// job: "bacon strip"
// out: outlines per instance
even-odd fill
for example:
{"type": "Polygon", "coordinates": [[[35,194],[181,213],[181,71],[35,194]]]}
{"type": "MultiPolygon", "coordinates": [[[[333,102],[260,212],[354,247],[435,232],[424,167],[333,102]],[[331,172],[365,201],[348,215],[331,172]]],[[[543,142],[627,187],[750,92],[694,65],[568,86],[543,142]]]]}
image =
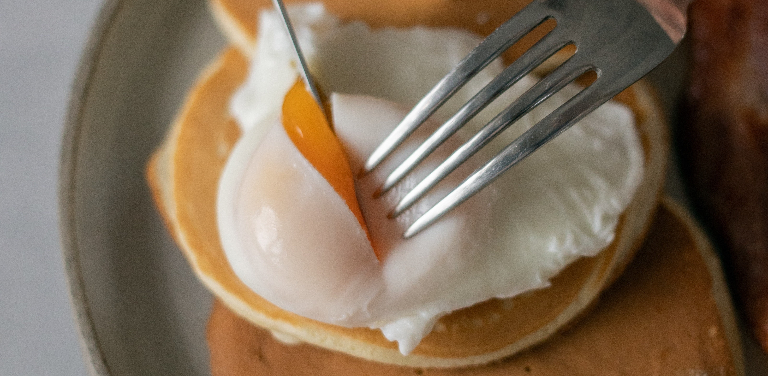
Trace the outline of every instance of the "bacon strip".
{"type": "Polygon", "coordinates": [[[768,0],[696,0],[690,8],[692,59],[691,74],[679,137],[682,165],[700,213],[713,231],[727,256],[726,262],[739,304],[763,349],[768,352],[768,0]]]}

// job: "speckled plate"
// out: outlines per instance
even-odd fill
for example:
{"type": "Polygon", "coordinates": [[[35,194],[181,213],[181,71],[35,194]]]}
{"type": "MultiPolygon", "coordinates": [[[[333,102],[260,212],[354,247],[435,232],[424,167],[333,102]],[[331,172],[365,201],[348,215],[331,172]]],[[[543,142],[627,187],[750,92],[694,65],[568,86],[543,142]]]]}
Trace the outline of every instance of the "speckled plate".
{"type": "MultiPolygon", "coordinates": [[[[204,327],[212,301],[211,296],[195,278],[179,250],[174,245],[153,205],[144,176],[145,165],[150,154],[159,144],[198,73],[224,46],[225,41],[216,28],[204,0],[108,0],[104,5],[83,56],[73,91],[63,144],[60,187],[60,208],[65,259],[74,308],[77,315],[85,355],[92,375],[206,375],[210,373],[204,335],[204,327]]],[[[669,111],[677,98],[684,73],[684,49],[651,74],[669,111]]],[[[746,352],[752,375],[761,375],[768,362],[747,339],[746,352]]],[[[672,170],[668,191],[679,199],[684,200],[672,170]]]]}

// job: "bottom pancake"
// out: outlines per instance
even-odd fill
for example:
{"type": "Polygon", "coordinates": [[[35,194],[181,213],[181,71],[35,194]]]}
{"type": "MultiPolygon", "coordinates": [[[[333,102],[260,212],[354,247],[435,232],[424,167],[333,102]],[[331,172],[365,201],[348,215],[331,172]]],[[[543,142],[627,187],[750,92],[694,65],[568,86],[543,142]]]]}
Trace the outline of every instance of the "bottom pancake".
{"type": "Polygon", "coordinates": [[[372,362],[308,344],[286,344],[274,338],[270,332],[252,325],[216,301],[207,328],[213,375],[435,375],[662,375],[740,375],[744,373],[740,344],[730,300],[717,259],[705,238],[686,212],[666,199],[656,216],[645,243],[625,272],[603,295],[589,314],[572,327],[538,346],[505,360],[478,367],[453,369],[411,368],[372,362]]]}

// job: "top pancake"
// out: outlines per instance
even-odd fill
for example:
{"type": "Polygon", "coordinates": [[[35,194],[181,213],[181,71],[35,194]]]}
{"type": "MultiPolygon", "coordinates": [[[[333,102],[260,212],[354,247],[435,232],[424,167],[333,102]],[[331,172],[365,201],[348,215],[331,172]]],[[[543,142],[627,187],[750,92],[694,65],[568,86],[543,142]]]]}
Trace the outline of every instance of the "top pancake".
{"type": "MultiPolygon", "coordinates": [[[[377,331],[362,328],[352,329],[333,326],[309,320],[279,309],[252,292],[233,274],[219,243],[215,215],[216,190],[220,173],[230,149],[239,136],[239,130],[227,112],[227,103],[233,92],[244,79],[247,71],[247,58],[237,51],[228,50],[208,69],[190,95],[185,106],[164,145],[153,158],[148,174],[155,197],[169,227],[201,280],[230,308],[253,323],[286,336],[367,359],[396,364],[436,367],[450,367],[484,363],[512,354],[544,340],[582,313],[622,270],[638,247],[649,224],[662,183],[668,142],[665,125],[658,104],[647,86],[640,83],[619,96],[635,113],[646,157],[646,174],[635,198],[620,222],[616,240],[598,256],[577,261],[553,280],[551,287],[511,299],[490,301],[458,311],[441,319],[435,331],[425,338],[410,356],[405,357],[377,331]]],[[[487,33],[521,7],[505,1],[443,1],[401,2],[387,0],[374,3],[326,1],[328,9],[346,19],[361,19],[375,26],[406,26],[415,24],[464,27],[481,34],[487,33]]],[[[211,2],[212,8],[227,35],[246,52],[253,42],[258,10],[271,5],[269,1],[220,0],[211,2]]]]}
{"type": "MultiPolygon", "coordinates": [[[[530,0],[428,0],[409,1],[395,0],[360,1],[338,0],[322,1],[328,12],[337,16],[344,20],[360,20],[372,27],[407,27],[418,25],[433,27],[451,27],[464,29],[480,35],[487,35],[530,2],[530,0]]],[[[256,39],[257,22],[260,11],[273,6],[271,0],[209,0],[210,7],[221,29],[231,43],[238,47],[245,55],[250,55],[256,39]]],[[[537,29],[514,46],[504,55],[509,59],[519,55],[545,34],[545,29],[537,29]]],[[[284,4],[302,3],[308,1],[285,0],[284,4]]]]}
{"type": "Polygon", "coordinates": [[[542,341],[583,312],[622,269],[641,242],[660,191],[666,157],[666,129],[656,103],[645,85],[636,86],[620,96],[635,110],[646,155],[646,175],[635,199],[621,220],[616,241],[597,256],[576,262],[553,280],[551,287],[511,299],[490,301],[450,314],[439,321],[438,329],[426,337],[410,356],[405,357],[377,331],[362,328],[352,329],[333,326],[306,319],[279,309],[252,292],[233,274],[219,243],[215,215],[216,192],[219,175],[231,147],[239,136],[239,131],[227,111],[227,103],[232,93],[245,78],[248,61],[237,51],[229,49],[208,69],[192,93],[164,145],[153,158],[148,174],[155,197],[169,227],[201,280],[233,310],[255,324],[316,345],[383,362],[419,366],[446,367],[483,363],[509,355],[542,341]]]}

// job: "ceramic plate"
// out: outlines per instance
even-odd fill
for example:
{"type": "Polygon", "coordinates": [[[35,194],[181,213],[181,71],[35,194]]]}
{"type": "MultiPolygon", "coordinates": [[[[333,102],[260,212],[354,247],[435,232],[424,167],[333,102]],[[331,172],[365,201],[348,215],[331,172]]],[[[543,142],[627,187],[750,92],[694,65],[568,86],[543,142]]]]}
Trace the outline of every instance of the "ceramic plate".
{"type": "MultiPolygon", "coordinates": [[[[199,73],[223,48],[225,43],[202,0],[110,0],[105,3],[83,57],[72,96],[62,155],[60,197],[62,235],[69,282],[88,364],[93,375],[206,375],[210,373],[204,331],[212,297],[196,279],[166,230],[152,202],[144,176],[145,165],[151,152],[159,145],[183,100],[199,73]]],[[[684,74],[684,52],[679,52],[651,75],[670,110],[675,102],[684,74]]],[[[681,199],[673,171],[668,190],[681,199]]],[[[758,355],[751,342],[745,350],[752,363],[758,355]]]]}

